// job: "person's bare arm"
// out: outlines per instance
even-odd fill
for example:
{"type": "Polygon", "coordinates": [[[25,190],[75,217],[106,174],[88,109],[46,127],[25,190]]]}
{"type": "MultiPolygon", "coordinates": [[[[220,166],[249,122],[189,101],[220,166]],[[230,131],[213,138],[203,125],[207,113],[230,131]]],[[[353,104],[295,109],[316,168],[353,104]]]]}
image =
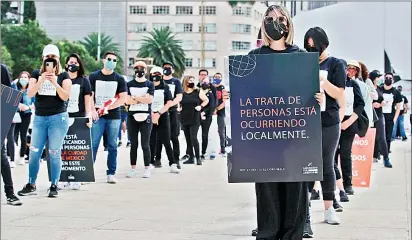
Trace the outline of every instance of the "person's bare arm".
{"type": "Polygon", "coordinates": [[[149,94],[145,94],[145,96],[137,97],[135,97],[135,101],[136,100],[141,103],[148,104],[152,103],[153,96],[149,94]]]}
{"type": "Polygon", "coordinates": [[[172,102],[172,105],[170,106],[173,106],[177,105],[181,102],[183,94],[176,94],[176,96],[172,102]]]}
{"type": "Polygon", "coordinates": [[[209,100],[205,94],[204,92],[200,91],[199,94],[199,98],[202,100],[201,107],[204,107],[202,108],[206,107],[209,102],[209,100]]]}
{"type": "Polygon", "coordinates": [[[107,109],[110,110],[115,109],[125,104],[123,103],[126,103],[127,97],[127,92],[121,92],[123,93],[119,93],[119,98],[107,109]]]}
{"type": "Polygon", "coordinates": [[[38,80],[34,78],[30,78],[29,82],[29,86],[27,91],[28,97],[34,97],[40,89],[41,85],[44,83],[45,79],[45,77],[41,76],[39,76],[39,80],[38,80]]]}
{"type": "Polygon", "coordinates": [[[62,83],[62,88],[57,82],[57,77],[54,77],[56,81],[52,80],[51,82],[56,88],[56,90],[58,95],[63,101],[67,101],[69,99],[70,95],[70,93],[72,85],[72,81],[69,79],[64,79],[62,83]]]}

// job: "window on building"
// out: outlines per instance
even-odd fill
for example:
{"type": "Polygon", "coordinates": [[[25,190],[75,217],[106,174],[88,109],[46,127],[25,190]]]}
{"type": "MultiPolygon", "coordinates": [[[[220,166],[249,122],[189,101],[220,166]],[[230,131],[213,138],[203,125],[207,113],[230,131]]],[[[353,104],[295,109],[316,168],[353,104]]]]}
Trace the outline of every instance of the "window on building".
{"type": "MultiPolygon", "coordinates": [[[[208,58],[204,59],[204,67],[207,68],[215,68],[216,66],[216,59],[214,58],[208,58]]],[[[199,57],[198,62],[198,67],[201,67],[201,60],[199,57]]]]}
{"type": "Polygon", "coordinates": [[[129,13],[132,14],[138,14],[142,15],[147,13],[147,9],[146,6],[142,5],[133,5],[129,6],[129,13]]]}
{"type": "Polygon", "coordinates": [[[153,6],[153,14],[156,15],[165,15],[169,14],[169,10],[170,10],[169,6],[153,6]]]}
{"type": "Polygon", "coordinates": [[[216,6],[199,6],[199,13],[201,16],[202,12],[204,15],[216,15],[216,6]]]}
{"type": "Polygon", "coordinates": [[[180,46],[181,46],[183,50],[192,50],[193,48],[193,41],[191,40],[180,40],[180,46]]]}
{"type": "Polygon", "coordinates": [[[236,41],[232,41],[232,50],[249,50],[251,48],[251,44],[250,42],[236,41]]]}
{"type": "Polygon", "coordinates": [[[170,24],[168,23],[153,23],[152,26],[153,29],[158,29],[158,30],[166,28],[169,28],[170,26],[170,24]]]}
{"type": "Polygon", "coordinates": [[[252,8],[249,6],[237,6],[232,8],[232,14],[235,15],[246,16],[250,16],[251,14],[252,8]]]}
{"type": "MultiPolygon", "coordinates": [[[[204,50],[207,51],[216,51],[217,49],[217,41],[213,40],[207,40],[209,41],[204,41],[204,50]]],[[[199,50],[201,50],[201,41],[199,41],[199,50]]]]}
{"type": "Polygon", "coordinates": [[[193,32],[193,24],[191,23],[177,23],[176,26],[176,32],[193,32]]]}
{"type": "MultiPolygon", "coordinates": [[[[205,33],[216,33],[216,24],[214,23],[208,23],[206,24],[205,24],[203,29],[205,33]]],[[[199,23],[199,32],[201,32],[202,31],[202,27],[199,23]]]]}
{"type": "Polygon", "coordinates": [[[142,32],[147,32],[147,24],[145,23],[130,23],[129,26],[129,32],[141,33],[142,32]]]}
{"type": "Polygon", "coordinates": [[[193,7],[191,6],[176,6],[176,15],[192,15],[193,13],[193,7]]]}
{"type": "Polygon", "coordinates": [[[232,27],[232,32],[235,33],[246,33],[250,34],[251,32],[251,25],[247,24],[233,24],[232,27]]]}
{"type": "Polygon", "coordinates": [[[127,46],[128,50],[138,50],[141,46],[141,41],[129,40],[127,42],[127,46]]]}
{"type": "Polygon", "coordinates": [[[132,57],[129,57],[128,65],[129,67],[133,67],[135,62],[134,60],[136,60],[132,57]]]}
{"type": "Polygon", "coordinates": [[[185,58],[185,67],[193,67],[193,59],[191,58],[185,58]]]}

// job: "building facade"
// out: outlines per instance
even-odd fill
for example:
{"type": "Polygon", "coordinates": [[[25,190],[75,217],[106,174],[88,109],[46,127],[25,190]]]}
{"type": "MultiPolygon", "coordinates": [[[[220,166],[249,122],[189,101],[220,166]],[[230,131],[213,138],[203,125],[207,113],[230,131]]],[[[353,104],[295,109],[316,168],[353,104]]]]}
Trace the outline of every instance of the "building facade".
{"type": "Polygon", "coordinates": [[[264,3],[258,2],[252,5],[248,4],[241,4],[232,8],[227,1],[217,2],[205,2],[203,4],[200,1],[196,2],[127,2],[127,52],[128,75],[133,75],[133,66],[135,57],[138,57],[138,49],[140,48],[142,39],[153,29],[167,27],[171,28],[181,42],[181,45],[186,55],[185,63],[186,67],[185,75],[192,75],[197,76],[201,66],[201,32],[202,22],[201,11],[204,11],[204,68],[208,69],[210,76],[217,72],[224,72],[224,57],[230,55],[240,55],[247,54],[251,49],[255,47],[257,35],[262,21],[263,15],[267,8],[264,3]]]}
{"type": "Polygon", "coordinates": [[[274,5],[272,4],[280,5],[284,6],[287,10],[288,9],[292,17],[296,16],[299,12],[303,12],[312,10],[328,6],[334,4],[338,3],[338,1],[277,1],[273,2],[269,2],[269,5],[274,5]]]}

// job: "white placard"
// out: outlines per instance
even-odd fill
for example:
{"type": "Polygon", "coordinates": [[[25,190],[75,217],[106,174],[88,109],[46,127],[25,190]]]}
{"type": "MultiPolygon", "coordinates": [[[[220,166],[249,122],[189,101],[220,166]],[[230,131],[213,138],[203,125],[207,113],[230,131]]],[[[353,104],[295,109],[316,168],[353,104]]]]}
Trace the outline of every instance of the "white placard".
{"type": "Polygon", "coordinates": [[[154,95],[152,102],[152,111],[154,112],[158,112],[163,108],[165,99],[164,96],[164,89],[158,89],[160,90],[155,90],[154,95]]]}
{"type": "Polygon", "coordinates": [[[110,100],[116,96],[117,87],[118,83],[117,81],[110,81],[96,80],[95,87],[95,106],[96,108],[100,108],[104,106],[104,103],[110,100]]]}
{"type": "MultiPolygon", "coordinates": [[[[130,90],[131,96],[140,97],[142,97],[147,94],[148,88],[149,87],[143,87],[139,88],[135,87],[131,87],[130,90]]],[[[148,104],[141,103],[137,103],[130,106],[129,111],[148,111],[148,104]]]]}
{"type": "Polygon", "coordinates": [[[345,92],[346,107],[345,116],[351,116],[353,113],[354,98],[353,87],[346,87],[344,92],[345,92]]]}
{"type": "Polygon", "coordinates": [[[41,86],[38,92],[39,95],[48,96],[56,96],[57,92],[56,88],[49,80],[45,80],[41,85],[41,86]]]}
{"type": "Polygon", "coordinates": [[[78,84],[73,84],[71,88],[70,97],[69,99],[67,111],[70,113],[75,113],[79,112],[79,104],[80,90],[81,86],[78,84]]]}
{"type": "Polygon", "coordinates": [[[173,84],[168,84],[171,94],[174,99],[175,96],[175,90],[176,86],[173,84]]]}
{"type": "Polygon", "coordinates": [[[391,94],[383,93],[383,95],[384,101],[383,99],[384,105],[383,104],[382,109],[383,113],[388,114],[392,113],[392,108],[394,100],[394,96],[391,92],[391,94]]]}

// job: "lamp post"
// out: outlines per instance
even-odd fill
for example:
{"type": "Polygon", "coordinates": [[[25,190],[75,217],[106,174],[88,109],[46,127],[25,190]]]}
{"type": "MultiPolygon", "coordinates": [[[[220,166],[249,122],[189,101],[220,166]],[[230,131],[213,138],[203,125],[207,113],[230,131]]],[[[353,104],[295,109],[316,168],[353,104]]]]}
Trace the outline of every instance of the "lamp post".
{"type": "Polygon", "coordinates": [[[101,2],[98,2],[98,43],[97,54],[96,58],[98,62],[100,60],[101,50],[101,2]]]}
{"type": "Polygon", "coordinates": [[[200,53],[201,53],[200,62],[200,67],[203,68],[204,68],[205,60],[204,44],[205,40],[205,35],[204,31],[205,25],[205,21],[204,10],[205,12],[204,5],[204,1],[202,0],[201,3],[201,12],[200,10],[201,18],[201,33],[200,31],[201,37],[201,43],[200,41],[201,46],[200,53]]]}

